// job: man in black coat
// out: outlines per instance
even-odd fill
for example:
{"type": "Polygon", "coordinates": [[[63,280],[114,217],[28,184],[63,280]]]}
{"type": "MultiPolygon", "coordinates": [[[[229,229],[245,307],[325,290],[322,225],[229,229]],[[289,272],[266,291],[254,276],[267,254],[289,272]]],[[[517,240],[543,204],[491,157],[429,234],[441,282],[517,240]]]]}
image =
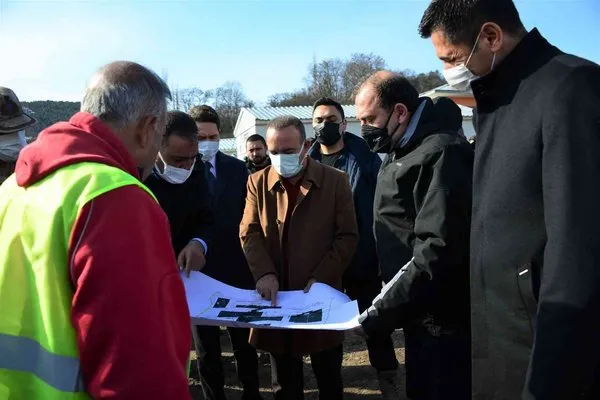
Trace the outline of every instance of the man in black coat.
{"type": "Polygon", "coordinates": [[[362,126],[361,133],[373,151],[387,154],[378,174],[374,205],[374,231],[382,276],[386,284],[369,309],[360,316],[362,331],[369,336],[388,332],[402,326],[405,336],[406,382],[407,396],[413,400],[466,399],[470,398],[469,305],[469,240],[473,152],[469,144],[454,130],[446,128],[449,122],[439,121],[431,99],[418,97],[416,89],[401,75],[381,70],[369,77],[359,90],[356,97],[356,112],[362,126]]]}
{"type": "Polygon", "coordinates": [[[207,183],[202,165],[198,169],[194,169],[198,152],[197,128],[193,119],[183,112],[172,111],[167,114],[166,129],[159,154],[159,158],[151,173],[143,183],[153,192],[167,216],[170,224],[172,244],[180,266],[184,268],[189,275],[189,270],[201,270],[205,264],[205,255],[211,242],[214,219],[211,202],[207,183]]]}
{"type": "MultiPolygon", "coordinates": [[[[357,218],[359,233],[359,241],[357,250],[348,269],[343,274],[343,288],[350,298],[357,301],[360,312],[366,310],[382,289],[382,280],[380,276],[373,232],[373,206],[377,177],[381,164],[381,158],[370,150],[366,142],[361,138],[345,130],[347,125],[343,108],[340,103],[330,98],[320,98],[313,104],[313,127],[318,144],[310,147],[309,156],[328,166],[339,169],[347,174],[352,191],[357,218]]],[[[391,335],[388,333],[368,338],[367,345],[370,363],[377,371],[380,389],[384,399],[397,399],[400,395],[400,381],[398,373],[398,364],[391,335]]]]}
{"type": "MultiPolygon", "coordinates": [[[[194,120],[198,129],[199,149],[205,169],[209,189],[211,193],[215,220],[213,242],[207,256],[207,263],[202,272],[220,281],[239,288],[255,289],[254,280],[246,261],[239,238],[239,228],[245,206],[246,188],[248,173],[244,162],[219,151],[220,127],[220,118],[211,106],[203,105],[192,108],[189,113],[194,120]]],[[[221,400],[225,399],[219,328],[210,326],[195,326],[194,333],[198,362],[203,392],[207,400],[221,400]]],[[[227,328],[237,364],[238,376],[243,387],[242,400],[253,400],[260,399],[257,369],[258,363],[256,350],[248,343],[250,330],[241,328],[227,328]]]]}
{"type": "Polygon", "coordinates": [[[420,25],[421,35],[432,39],[437,55],[444,63],[446,76],[450,84],[461,88],[470,83],[477,106],[471,257],[474,395],[476,399],[599,399],[600,333],[600,67],[592,62],[564,53],[546,41],[536,28],[527,33],[512,0],[434,0],[427,9],[420,25]]]}

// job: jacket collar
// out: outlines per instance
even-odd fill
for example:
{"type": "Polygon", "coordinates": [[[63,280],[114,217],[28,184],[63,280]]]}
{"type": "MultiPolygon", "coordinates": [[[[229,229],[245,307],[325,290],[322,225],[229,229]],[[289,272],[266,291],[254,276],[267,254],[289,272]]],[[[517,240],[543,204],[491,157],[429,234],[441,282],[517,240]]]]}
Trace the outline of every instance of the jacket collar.
{"type": "Polygon", "coordinates": [[[407,128],[407,133],[411,130],[412,134],[408,141],[404,146],[400,146],[400,142],[392,149],[390,153],[395,155],[395,158],[402,157],[411,152],[428,136],[437,133],[441,131],[441,124],[437,121],[432,100],[428,97],[422,97],[420,105],[420,114],[415,113],[412,117],[407,128]]]}
{"type": "MultiPolygon", "coordinates": [[[[322,184],[323,174],[323,166],[317,162],[312,160],[310,157],[306,157],[306,166],[303,172],[302,181],[302,185],[305,182],[310,182],[317,187],[320,188],[322,184]]],[[[270,192],[277,187],[283,187],[283,184],[281,182],[281,178],[271,165],[269,168],[267,179],[267,185],[270,192]]]]}
{"type": "MultiPolygon", "coordinates": [[[[367,158],[371,152],[365,140],[361,137],[350,132],[346,132],[342,135],[342,139],[344,143],[344,146],[341,151],[341,155],[350,158],[353,156],[357,159],[367,158]]],[[[318,144],[309,152],[309,156],[318,161],[321,161],[322,157],[322,154],[320,150],[320,144],[318,144]]]]}
{"type": "Polygon", "coordinates": [[[489,101],[507,94],[514,93],[521,82],[545,64],[552,58],[561,53],[560,50],[550,44],[540,33],[535,27],[521,41],[489,74],[475,80],[471,84],[472,90],[478,106],[482,103],[489,101]]]}
{"type": "MultiPolygon", "coordinates": [[[[345,131],[341,138],[344,144],[343,148],[338,153],[344,156],[347,156],[352,153],[351,144],[350,145],[348,137],[354,134],[345,131]]],[[[308,156],[318,161],[322,160],[321,144],[317,140],[314,145],[309,151],[308,156]]]]}
{"type": "Polygon", "coordinates": [[[420,103],[411,118],[405,132],[396,145],[396,147],[402,148],[407,146],[417,131],[417,129],[422,126],[421,122],[421,118],[424,109],[428,106],[431,108],[432,102],[430,98],[426,97],[421,99],[420,103]]]}

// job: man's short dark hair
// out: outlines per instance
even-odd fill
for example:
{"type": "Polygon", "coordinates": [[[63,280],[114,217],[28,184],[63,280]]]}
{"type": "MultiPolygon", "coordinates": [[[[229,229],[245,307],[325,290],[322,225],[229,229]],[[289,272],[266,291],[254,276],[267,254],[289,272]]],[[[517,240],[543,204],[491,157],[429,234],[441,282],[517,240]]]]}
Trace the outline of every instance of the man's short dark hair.
{"type": "Polygon", "coordinates": [[[417,90],[407,79],[400,74],[396,73],[389,73],[385,71],[381,71],[372,75],[363,83],[362,88],[366,85],[370,85],[375,89],[382,108],[389,111],[398,103],[404,104],[411,113],[415,111],[419,103],[419,95],[417,90]]]}
{"type": "Polygon", "coordinates": [[[165,140],[172,136],[177,136],[188,139],[194,142],[197,142],[197,127],[193,118],[184,112],[178,111],[168,111],[166,119],[166,128],[164,136],[165,140]]]}
{"type": "Polygon", "coordinates": [[[299,131],[301,140],[304,143],[306,140],[306,133],[304,125],[301,120],[296,117],[292,116],[282,116],[275,118],[269,122],[266,129],[268,130],[272,128],[272,129],[279,130],[286,128],[290,126],[295,127],[299,131]]]}
{"type": "Polygon", "coordinates": [[[494,22],[505,32],[512,35],[517,35],[525,30],[513,0],[433,0],[425,11],[419,26],[419,32],[422,38],[429,38],[436,31],[441,31],[452,44],[461,44],[473,46],[483,24],[487,22],[494,22]]]}
{"type": "Polygon", "coordinates": [[[264,137],[258,134],[253,134],[246,139],[246,144],[252,142],[261,142],[265,147],[267,146],[266,141],[264,137]]]}
{"type": "Polygon", "coordinates": [[[344,120],[345,116],[343,108],[340,103],[330,98],[326,97],[322,97],[315,102],[313,106],[313,114],[317,107],[322,106],[332,106],[336,108],[339,112],[341,116],[342,120],[344,120]]]}
{"type": "Polygon", "coordinates": [[[218,130],[220,131],[221,125],[219,116],[215,109],[208,105],[200,105],[194,107],[190,109],[189,114],[195,122],[206,123],[212,123],[216,124],[218,130]]]}

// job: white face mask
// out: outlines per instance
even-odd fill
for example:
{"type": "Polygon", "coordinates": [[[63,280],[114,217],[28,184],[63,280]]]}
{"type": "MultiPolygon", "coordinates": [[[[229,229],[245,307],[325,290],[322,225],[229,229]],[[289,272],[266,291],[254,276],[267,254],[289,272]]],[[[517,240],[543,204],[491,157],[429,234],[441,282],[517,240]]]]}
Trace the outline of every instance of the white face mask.
{"type": "MultiPolygon", "coordinates": [[[[461,91],[465,91],[469,89],[471,82],[479,77],[472,73],[467,67],[472,56],[473,55],[478,43],[480,35],[479,34],[469,56],[465,63],[443,70],[444,77],[450,86],[455,89],[461,91]]],[[[490,70],[492,70],[495,63],[496,55],[494,52],[492,63],[490,70]]]]}
{"type": "Polygon", "coordinates": [[[164,163],[164,168],[162,173],[158,167],[156,169],[161,178],[168,182],[172,184],[182,184],[188,179],[192,172],[195,164],[195,159],[189,170],[187,169],[174,167],[167,164],[164,160],[161,154],[159,152],[159,159],[164,163]]]}
{"type": "Polygon", "coordinates": [[[273,167],[279,175],[285,178],[289,178],[298,175],[302,170],[302,165],[300,159],[301,152],[294,154],[269,154],[271,161],[273,167]]]}
{"type": "Polygon", "coordinates": [[[202,140],[204,141],[199,141],[198,146],[199,153],[202,154],[202,160],[207,161],[213,158],[219,150],[219,141],[214,141],[202,140]]]}

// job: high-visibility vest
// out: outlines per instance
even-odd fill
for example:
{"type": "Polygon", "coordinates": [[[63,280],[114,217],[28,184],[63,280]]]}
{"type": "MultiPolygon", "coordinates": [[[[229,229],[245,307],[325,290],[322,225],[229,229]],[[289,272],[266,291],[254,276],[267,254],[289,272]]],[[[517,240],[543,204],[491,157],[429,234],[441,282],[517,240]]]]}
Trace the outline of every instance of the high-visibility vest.
{"type": "Polygon", "coordinates": [[[80,212],[84,206],[98,196],[123,186],[134,185],[146,191],[156,200],[150,190],[133,176],[117,168],[97,163],[83,162],[59,169],[35,184],[25,188],[18,186],[14,175],[8,178],[0,188],[0,399],[35,399],[54,400],[89,399],[82,381],[75,330],[71,322],[71,307],[74,290],[70,273],[68,254],[72,231],[80,212]]]}

